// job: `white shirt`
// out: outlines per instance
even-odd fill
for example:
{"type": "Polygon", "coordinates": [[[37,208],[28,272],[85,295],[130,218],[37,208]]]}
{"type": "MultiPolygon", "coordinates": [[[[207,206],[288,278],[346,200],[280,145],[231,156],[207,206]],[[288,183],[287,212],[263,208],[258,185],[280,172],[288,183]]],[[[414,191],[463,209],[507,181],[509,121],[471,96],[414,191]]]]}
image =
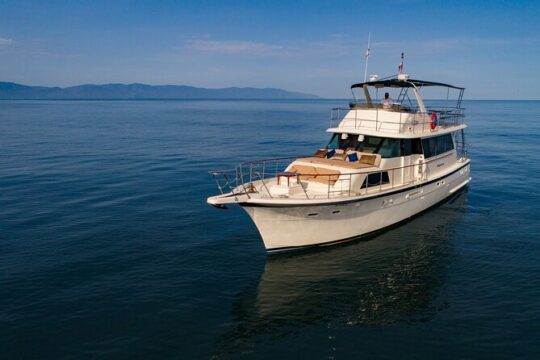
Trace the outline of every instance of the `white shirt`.
{"type": "Polygon", "coordinates": [[[386,99],[386,98],[381,101],[381,103],[383,106],[384,107],[389,107],[393,104],[393,100],[389,97],[389,98],[386,99]]]}

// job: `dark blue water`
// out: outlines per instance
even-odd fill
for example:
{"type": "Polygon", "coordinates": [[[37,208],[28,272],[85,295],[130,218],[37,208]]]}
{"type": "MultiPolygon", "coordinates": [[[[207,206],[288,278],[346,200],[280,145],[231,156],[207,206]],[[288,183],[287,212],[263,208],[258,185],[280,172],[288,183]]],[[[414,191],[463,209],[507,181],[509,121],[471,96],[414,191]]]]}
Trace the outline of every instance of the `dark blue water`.
{"type": "Polygon", "coordinates": [[[304,154],[326,142],[329,109],[346,102],[326,101],[292,102],[265,101],[5,102],[0,103],[0,357],[5,359],[118,358],[267,358],[346,359],[357,358],[540,358],[540,102],[494,101],[466,102],[473,181],[468,191],[400,227],[367,240],[318,251],[267,257],[254,225],[240,209],[221,211],[206,205],[205,198],[217,192],[207,170],[229,167],[241,160],[304,154]]]}

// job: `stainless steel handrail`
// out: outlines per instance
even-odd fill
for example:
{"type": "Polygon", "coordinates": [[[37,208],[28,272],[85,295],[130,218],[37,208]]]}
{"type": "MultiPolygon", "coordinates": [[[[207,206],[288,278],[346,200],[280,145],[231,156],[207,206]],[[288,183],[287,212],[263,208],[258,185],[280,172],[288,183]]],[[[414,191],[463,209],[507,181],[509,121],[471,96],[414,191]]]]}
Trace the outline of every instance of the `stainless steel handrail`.
{"type": "MultiPolygon", "coordinates": [[[[358,109],[352,108],[336,108],[332,109],[330,119],[330,128],[334,127],[335,122],[337,128],[350,129],[361,129],[367,127],[362,125],[364,123],[374,124],[376,130],[380,129],[384,124],[399,125],[397,131],[391,131],[399,134],[411,132],[412,125],[412,133],[422,133],[426,130],[430,129],[430,117],[433,112],[437,115],[438,124],[437,128],[444,128],[461,125],[464,117],[463,113],[464,109],[456,107],[446,108],[428,107],[426,113],[417,112],[416,109],[410,109],[410,111],[394,111],[390,109],[385,109],[382,111],[397,112],[400,114],[399,121],[388,120],[383,122],[378,115],[380,109],[384,109],[379,105],[374,105],[365,108],[376,110],[375,119],[371,119],[358,117],[358,109]],[[354,125],[340,125],[343,120],[353,122],[354,125]],[[354,117],[347,118],[346,115],[350,111],[354,111],[354,117]],[[403,118],[403,114],[407,114],[410,118],[407,122],[403,118]],[[345,111],[345,116],[341,113],[345,111]]],[[[367,128],[373,128],[372,125],[367,128]]]]}
{"type": "MultiPolygon", "coordinates": [[[[379,178],[378,191],[389,190],[394,188],[408,185],[417,181],[421,182],[427,177],[428,163],[439,160],[439,157],[427,160],[422,159],[420,163],[391,168],[375,170],[362,172],[340,173],[334,183],[330,185],[332,179],[336,178],[336,174],[317,174],[316,178],[326,178],[327,188],[326,198],[330,198],[331,194],[335,194],[339,197],[372,193],[377,191],[372,191],[375,185],[369,183],[369,179],[370,175],[378,174],[379,178]],[[365,177],[357,192],[352,189],[353,176],[360,176],[365,177]],[[412,169],[405,180],[403,171],[401,182],[396,183],[396,171],[401,171],[406,169],[412,169]],[[336,189],[336,185],[339,181],[342,185],[344,181],[348,182],[347,190],[340,189],[336,189]],[[389,185],[383,183],[383,177],[384,173],[388,173],[389,185]]],[[[231,192],[236,195],[244,194],[250,197],[250,193],[255,191],[252,182],[254,175],[262,184],[271,199],[272,196],[264,180],[270,178],[276,178],[279,173],[278,168],[284,170],[291,164],[287,161],[286,165],[280,167],[279,162],[286,160],[296,159],[299,157],[280,157],[278,158],[250,161],[239,164],[235,169],[208,172],[213,176],[220,191],[223,195],[222,189],[227,185],[231,192]],[[275,162],[277,166],[272,166],[277,170],[269,172],[258,171],[259,168],[268,169],[268,162],[275,162]],[[248,176],[242,171],[246,167],[250,168],[249,183],[244,182],[244,176],[248,176]],[[218,177],[222,176],[225,181],[225,184],[220,183],[218,177]],[[228,176],[236,174],[234,180],[230,180],[228,176]]],[[[299,173],[295,173],[301,183],[303,177],[312,177],[314,174],[299,173]]],[[[466,151],[461,151],[461,155],[456,148],[456,155],[463,160],[467,159],[466,151]]],[[[304,187],[300,183],[307,199],[314,199],[309,197],[304,187]]],[[[450,152],[445,156],[451,155],[450,152]]]]}

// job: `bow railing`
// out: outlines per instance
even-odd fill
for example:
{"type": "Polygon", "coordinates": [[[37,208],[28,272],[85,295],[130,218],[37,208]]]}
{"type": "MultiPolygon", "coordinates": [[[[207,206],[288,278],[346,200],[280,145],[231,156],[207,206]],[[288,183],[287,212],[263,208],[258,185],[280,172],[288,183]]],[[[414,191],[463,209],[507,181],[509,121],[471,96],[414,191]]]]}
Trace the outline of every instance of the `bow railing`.
{"type": "MultiPolygon", "coordinates": [[[[441,158],[422,160],[414,164],[385,169],[369,170],[346,173],[333,174],[293,173],[283,173],[290,164],[292,159],[298,159],[298,157],[285,157],[244,162],[232,169],[208,172],[213,177],[221,194],[230,193],[237,195],[245,195],[250,199],[255,193],[260,198],[273,198],[278,196],[272,194],[270,186],[278,183],[278,175],[292,177],[298,186],[297,197],[302,197],[306,199],[317,199],[365,195],[418,183],[427,179],[431,170],[429,164],[441,158]],[[319,185],[317,191],[306,190],[306,185],[309,181],[326,186],[326,190],[322,193],[319,185]]],[[[458,153],[458,161],[465,162],[467,159],[466,152],[458,153]]],[[[454,153],[450,153],[444,156],[449,156],[454,153]]]]}

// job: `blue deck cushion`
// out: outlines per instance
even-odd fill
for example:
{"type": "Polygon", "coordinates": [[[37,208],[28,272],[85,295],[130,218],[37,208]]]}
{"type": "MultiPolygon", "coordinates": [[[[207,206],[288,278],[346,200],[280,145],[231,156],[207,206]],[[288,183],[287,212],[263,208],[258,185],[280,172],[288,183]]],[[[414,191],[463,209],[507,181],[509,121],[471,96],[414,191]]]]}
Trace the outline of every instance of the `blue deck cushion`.
{"type": "Polygon", "coordinates": [[[349,162],[353,162],[358,161],[358,158],[357,153],[350,153],[349,155],[348,153],[348,158],[349,162]]]}
{"type": "Polygon", "coordinates": [[[332,157],[336,152],[336,150],[334,149],[331,150],[326,153],[326,156],[328,159],[332,157]]]}

